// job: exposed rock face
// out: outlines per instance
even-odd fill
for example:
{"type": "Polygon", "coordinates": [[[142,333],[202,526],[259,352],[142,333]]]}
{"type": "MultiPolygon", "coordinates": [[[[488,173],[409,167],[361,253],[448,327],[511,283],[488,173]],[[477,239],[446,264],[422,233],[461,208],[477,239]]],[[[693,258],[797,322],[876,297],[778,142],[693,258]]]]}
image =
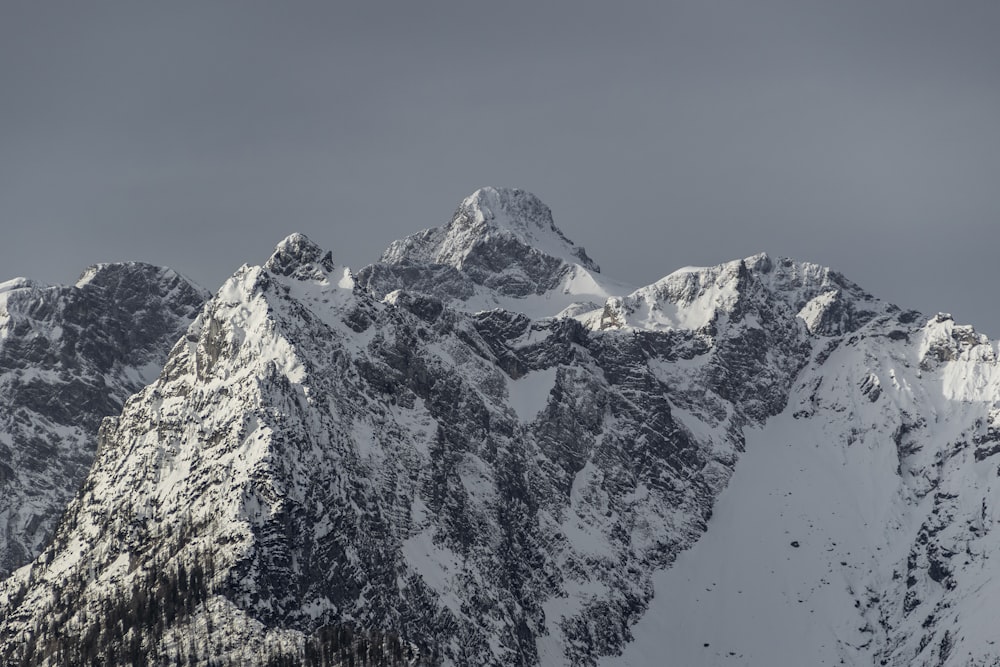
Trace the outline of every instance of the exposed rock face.
{"type": "MultiPolygon", "coordinates": [[[[1000,385],[990,342],[942,316],[929,321],[880,301],[825,267],[759,255],[714,267],[679,271],[650,286],[593,300],[611,287],[595,278],[598,267],[555,228],[547,207],[522,191],[483,189],[464,201],[450,225],[394,243],[379,263],[353,274],[304,236],[286,238],[263,266],[241,268],[202,310],[154,383],[128,400],[120,416],[103,422],[98,458],[47,550],[0,587],[0,657],[30,664],[59,664],[51,638],[97,636],[93,655],[103,660],[135,649],[190,663],[267,664],[271,659],[305,660],[310,632],[339,625],[400,635],[419,647],[426,661],[460,665],[615,664],[653,600],[655,578],[702,536],[749,440],[776,423],[812,424],[846,460],[869,449],[898,464],[872,484],[907,508],[915,529],[877,546],[885,567],[848,595],[839,624],[882,623],[859,641],[845,630],[841,654],[860,664],[966,664],[959,627],[946,611],[978,578],[958,560],[964,542],[989,533],[988,500],[990,484],[972,485],[974,498],[957,501],[961,479],[993,474],[997,417],[985,403],[1000,385]],[[145,585],[160,572],[169,572],[185,611],[119,635],[92,630],[95,613],[118,604],[146,608],[145,585]],[[949,412],[933,399],[941,381],[973,407],[949,412]],[[185,596],[178,585],[193,571],[201,572],[198,597],[185,596]],[[539,304],[556,303],[562,317],[539,317],[539,304]],[[949,425],[936,431],[926,414],[949,425]],[[913,628],[917,612],[927,624],[913,628]]],[[[782,534],[781,547],[812,554],[813,540],[782,534]]]]}
{"type": "Polygon", "coordinates": [[[556,288],[575,265],[597,274],[601,269],[587,255],[584,249],[575,245],[554,225],[550,209],[533,195],[522,190],[490,187],[478,190],[462,202],[449,223],[442,227],[429,229],[393,243],[383,255],[380,262],[359,272],[359,281],[374,293],[383,295],[400,288],[412,291],[421,291],[458,299],[467,299],[475,293],[476,286],[482,286],[503,296],[518,297],[542,294],[556,288]]]}
{"type": "Polygon", "coordinates": [[[98,428],[102,419],[118,413],[127,397],[155,378],[172,345],[188,326],[207,295],[171,270],[132,263],[97,265],[87,270],[75,286],[48,287],[20,278],[0,285],[0,439],[0,577],[37,556],[69,501],[83,481],[95,454],[98,428]]]}

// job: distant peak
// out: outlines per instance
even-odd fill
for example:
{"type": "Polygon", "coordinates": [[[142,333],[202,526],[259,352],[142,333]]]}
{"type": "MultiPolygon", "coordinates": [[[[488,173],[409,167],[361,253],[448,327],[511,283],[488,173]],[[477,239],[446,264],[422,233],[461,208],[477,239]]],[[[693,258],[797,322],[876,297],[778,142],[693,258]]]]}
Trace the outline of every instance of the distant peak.
{"type": "Polygon", "coordinates": [[[745,274],[764,278],[778,286],[820,286],[862,293],[861,289],[846,279],[839,273],[823,265],[801,261],[787,257],[774,257],[764,251],[747,257],[710,266],[689,266],[677,270],[657,282],[684,280],[689,280],[692,273],[700,276],[699,281],[736,279],[745,274]]]}
{"type": "Polygon", "coordinates": [[[875,298],[837,272],[822,265],[759,253],[748,257],[708,267],[685,267],[611,305],[603,317],[615,327],[624,322],[636,327],[697,329],[712,323],[717,313],[743,311],[750,302],[779,304],[797,314],[811,332],[832,336],[855,330],[878,314],[888,311],[894,307],[875,298]],[[673,310],[662,308],[667,303],[681,307],[673,310]],[[636,312],[642,313],[641,318],[628,320],[636,312]]]}
{"type": "Polygon", "coordinates": [[[0,283],[0,294],[25,289],[33,289],[45,286],[40,283],[26,277],[17,277],[0,283]]]}
{"type": "Polygon", "coordinates": [[[312,265],[317,265],[327,272],[332,271],[334,267],[332,253],[323,249],[303,234],[294,232],[279,243],[270,257],[264,265],[265,269],[277,275],[290,276],[298,273],[300,269],[306,268],[312,265]]]}
{"type": "Polygon", "coordinates": [[[562,232],[555,227],[550,209],[534,194],[518,188],[501,188],[489,186],[478,189],[462,201],[455,215],[454,220],[466,215],[466,222],[473,224],[490,224],[520,231],[530,231],[534,228],[546,232],[553,232],[562,236],[562,232]]]}
{"type": "Polygon", "coordinates": [[[746,267],[750,270],[757,273],[764,274],[770,273],[774,266],[771,257],[765,252],[761,252],[744,259],[743,261],[746,267]]]}
{"type": "Polygon", "coordinates": [[[468,236],[481,237],[497,232],[510,234],[526,245],[546,254],[571,263],[577,263],[597,273],[601,269],[586,253],[584,249],[577,246],[555,225],[550,208],[535,195],[519,188],[504,188],[488,186],[478,189],[463,200],[448,227],[448,239],[459,248],[449,248],[447,241],[441,249],[445,257],[453,249],[462,252],[468,241],[468,236]]]}
{"type": "Polygon", "coordinates": [[[599,266],[588,256],[583,248],[575,245],[554,223],[551,210],[534,194],[518,188],[483,187],[477,190],[461,201],[450,222],[445,226],[426,230],[391,244],[382,257],[382,262],[392,264],[409,263],[442,264],[465,270],[470,264],[486,260],[487,264],[506,261],[504,257],[517,247],[522,249],[513,254],[532,253],[554,261],[581,265],[595,273],[600,271],[599,266]],[[492,257],[483,257],[484,252],[492,257]]]}
{"type": "Polygon", "coordinates": [[[114,262],[94,264],[85,269],[73,286],[83,288],[89,285],[100,287],[117,289],[124,286],[135,285],[139,283],[152,283],[171,282],[180,280],[195,286],[197,285],[170,268],[141,262],[127,261],[129,262],[114,262]]]}

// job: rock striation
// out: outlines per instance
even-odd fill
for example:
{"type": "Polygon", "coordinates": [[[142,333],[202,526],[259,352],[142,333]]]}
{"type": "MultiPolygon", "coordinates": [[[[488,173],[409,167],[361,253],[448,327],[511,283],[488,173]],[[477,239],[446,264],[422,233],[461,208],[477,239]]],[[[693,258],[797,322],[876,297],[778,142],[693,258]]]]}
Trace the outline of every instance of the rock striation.
{"type": "Polygon", "coordinates": [[[156,377],[172,345],[191,322],[208,294],[171,270],[137,263],[95,265],[86,270],[74,286],[46,286],[21,278],[0,284],[0,414],[0,578],[38,555],[67,504],[80,487],[94,457],[101,419],[118,414],[126,398],[156,377]]]}

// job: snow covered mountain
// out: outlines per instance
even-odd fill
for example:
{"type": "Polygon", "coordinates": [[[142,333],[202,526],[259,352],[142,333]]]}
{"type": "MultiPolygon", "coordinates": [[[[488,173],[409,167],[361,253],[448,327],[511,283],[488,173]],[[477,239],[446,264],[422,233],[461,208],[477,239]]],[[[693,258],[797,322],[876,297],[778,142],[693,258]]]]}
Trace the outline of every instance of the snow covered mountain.
{"type": "Polygon", "coordinates": [[[156,377],[174,341],[183,333],[208,295],[172,271],[139,263],[98,265],[88,268],[74,286],[44,286],[22,278],[0,284],[0,430],[0,578],[37,556],[61,514],[82,483],[95,454],[97,432],[102,418],[119,413],[126,398],[156,377]]]}
{"type": "Polygon", "coordinates": [[[433,295],[454,308],[474,312],[500,307],[538,319],[550,316],[569,315],[598,307],[610,296],[631,292],[632,288],[602,276],[598,265],[555,226],[549,208],[533,195],[522,190],[487,187],[479,190],[463,200],[448,225],[427,230],[391,244],[378,263],[363,268],[356,278],[365,291],[382,297],[397,289],[433,295]]]}
{"type": "Polygon", "coordinates": [[[995,345],[944,315],[928,318],[880,301],[828,268],[760,254],[714,267],[684,269],[640,290],[601,277],[597,265],[554,226],[548,207],[524,191],[487,188],[464,200],[450,223],[392,244],[378,263],[353,273],[302,235],[289,236],[262,266],[243,266],[212,298],[171,353],[161,374],[101,427],[99,452],[85,483],[42,556],[0,585],[0,657],[15,664],[111,663],[224,664],[336,664],[342,655],[327,640],[346,631],[364,639],[363,658],[382,665],[413,661],[461,665],[998,664],[991,631],[1000,416],[995,345]]]}
{"type": "Polygon", "coordinates": [[[796,379],[788,406],[779,416],[748,432],[746,452],[738,463],[730,486],[721,494],[705,537],[666,571],[655,576],[656,599],[635,629],[636,641],[611,665],[661,665],[664,647],[669,647],[671,664],[800,664],[807,655],[809,664],[890,665],[1000,665],[995,626],[997,592],[996,573],[1000,492],[1000,385],[994,344],[943,314],[928,320],[911,311],[878,316],[849,336],[821,337],[809,364],[796,379]],[[671,599],[686,599],[683,610],[669,605],[671,599]]]}

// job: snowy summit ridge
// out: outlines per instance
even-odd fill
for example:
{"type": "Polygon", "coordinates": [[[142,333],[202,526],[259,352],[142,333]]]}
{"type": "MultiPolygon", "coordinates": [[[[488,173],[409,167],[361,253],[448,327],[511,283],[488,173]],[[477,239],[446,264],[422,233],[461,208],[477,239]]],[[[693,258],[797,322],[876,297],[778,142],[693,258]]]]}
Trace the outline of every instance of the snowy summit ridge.
{"type": "Polygon", "coordinates": [[[290,276],[299,271],[309,271],[311,265],[317,265],[323,270],[327,272],[334,270],[334,265],[331,252],[326,252],[306,236],[300,233],[292,233],[277,245],[273,254],[264,264],[264,268],[274,273],[285,276],[290,276]]]}
{"type": "Polygon", "coordinates": [[[391,264],[410,262],[444,264],[460,269],[483,262],[501,272],[504,267],[498,263],[506,257],[506,252],[498,256],[489,256],[498,249],[515,244],[549,258],[557,259],[568,264],[579,264],[594,272],[600,272],[599,266],[588,257],[584,249],[571,242],[555,224],[549,207],[534,195],[521,189],[509,188],[483,187],[463,200],[449,223],[444,227],[429,229],[391,244],[380,260],[391,264]]]}
{"type": "Polygon", "coordinates": [[[555,226],[550,209],[532,194],[519,189],[486,187],[477,191],[462,201],[448,224],[429,229],[392,243],[378,263],[359,271],[359,279],[372,292],[384,294],[402,288],[436,294],[454,302],[465,302],[468,308],[477,308],[490,302],[537,297],[577,281],[593,285],[600,282],[598,265],[555,226]]]}

